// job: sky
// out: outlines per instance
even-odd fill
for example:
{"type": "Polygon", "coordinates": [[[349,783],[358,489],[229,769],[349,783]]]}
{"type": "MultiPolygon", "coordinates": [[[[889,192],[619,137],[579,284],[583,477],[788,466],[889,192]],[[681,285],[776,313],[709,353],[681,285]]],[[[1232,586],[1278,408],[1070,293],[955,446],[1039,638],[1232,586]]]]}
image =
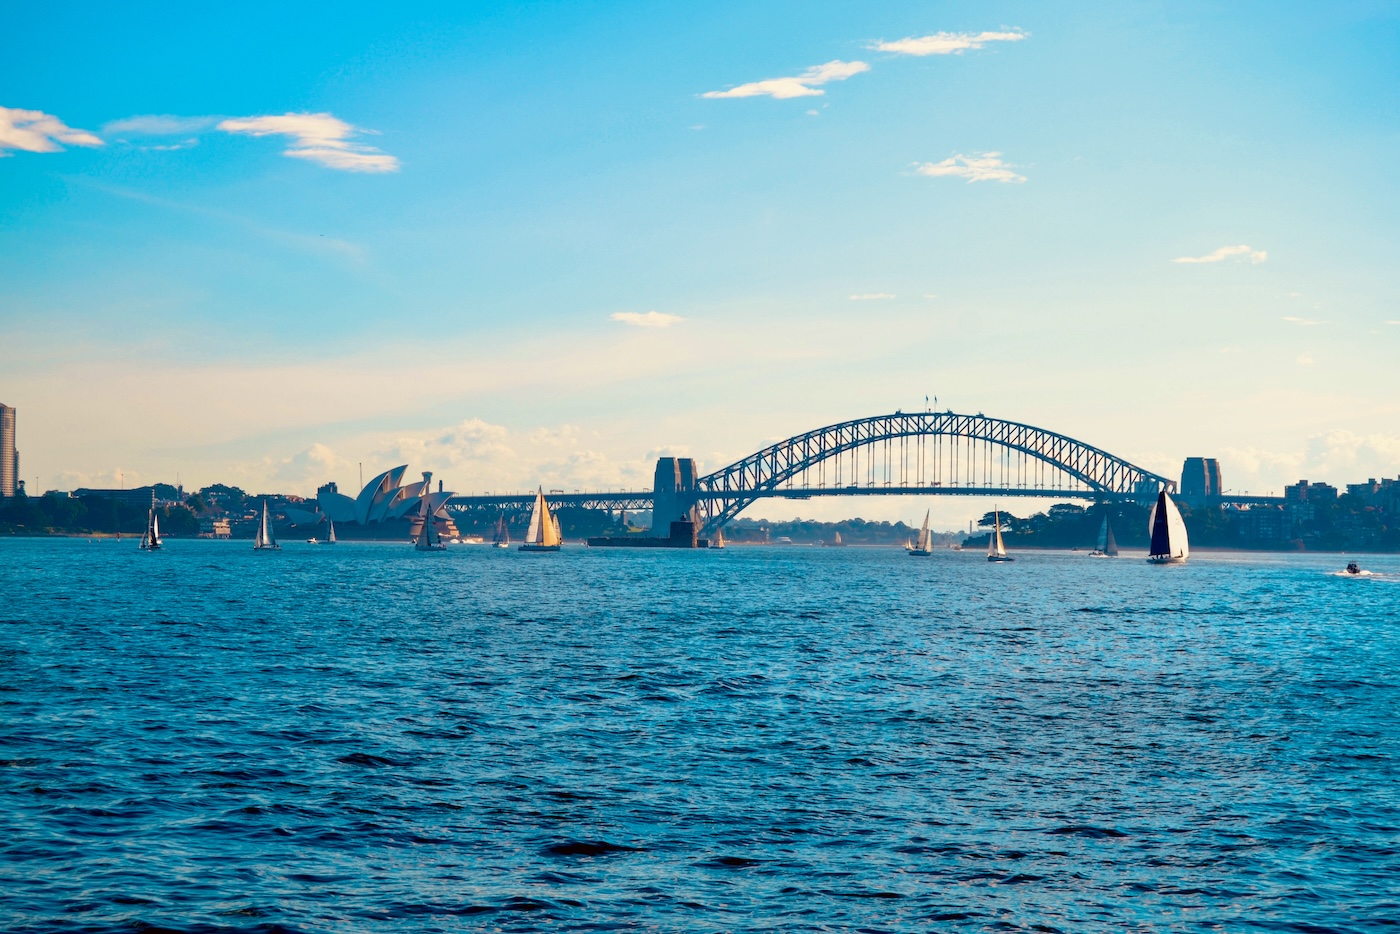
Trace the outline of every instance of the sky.
{"type": "MultiPolygon", "coordinates": [[[[693,456],[705,472],[809,428],[924,405],[1015,420],[1066,434],[1171,477],[1187,456],[1219,457],[1228,490],[1275,493],[1299,478],[1343,484],[1400,471],[1400,3],[801,3],[243,4],[237,5],[9,4],[0,9],[0,401],[17,407],[21,474],[33,490],[181,481],[310,495],[327,479],[346,487],[402,462],[460,490],[647,488],[658,454],[693,456]]],[[[934,519],[954,528],[989,508],[985,500],[827,499],[753,506],[766,517],[934,519]]]]}

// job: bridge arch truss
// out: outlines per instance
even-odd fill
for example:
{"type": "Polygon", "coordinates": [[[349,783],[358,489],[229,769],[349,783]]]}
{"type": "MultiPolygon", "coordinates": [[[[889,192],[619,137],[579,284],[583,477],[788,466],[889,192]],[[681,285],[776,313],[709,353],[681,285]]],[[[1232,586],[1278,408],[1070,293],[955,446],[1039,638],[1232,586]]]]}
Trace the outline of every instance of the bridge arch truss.
{"type": "Polygon", "coordinates": [[[1058,433],[1017,422],[947,411],[890,414],[846,421],[787,438],[695,481],[693,504],[705,532],[709,535],[756,500],[769,497],[807,498],[815,495],[928,494],[1062,496],[1104,500],[1155,497],[1159,488],[1175,489],[1175,483],[1105,451],[1058,433]]]}

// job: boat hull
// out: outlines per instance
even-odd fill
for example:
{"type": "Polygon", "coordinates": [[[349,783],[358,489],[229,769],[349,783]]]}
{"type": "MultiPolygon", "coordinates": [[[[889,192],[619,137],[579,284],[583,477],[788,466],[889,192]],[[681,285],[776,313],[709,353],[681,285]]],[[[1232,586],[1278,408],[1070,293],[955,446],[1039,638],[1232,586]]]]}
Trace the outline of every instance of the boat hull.
{"type": "Polygon", "coordinates": [[[932,555],[932,550],[913,549],[909,549],[907,553],[912,557],[928,557],[932,555]]]}
{"type": "Polygon", "coordinates": [[[529,552],[557,552],[561,550],[561,545],[545,545],[523,544],[518,546],[518,550],[529,552]]]}
{"type": "Polygon", "coordinates": [[[1160,565],[1175,564],[1186,564],[1187,558],[1180,556],[1155,555],[1150,556],[1146,559],[1147,563],[1160,565]]]}
{"type": "Polygon", "coordinates": [[[995,563],[1005,563],[1014,561],[1015,559],[1009,556],[988,555],[987,558],[988,562],[995,563]]]}

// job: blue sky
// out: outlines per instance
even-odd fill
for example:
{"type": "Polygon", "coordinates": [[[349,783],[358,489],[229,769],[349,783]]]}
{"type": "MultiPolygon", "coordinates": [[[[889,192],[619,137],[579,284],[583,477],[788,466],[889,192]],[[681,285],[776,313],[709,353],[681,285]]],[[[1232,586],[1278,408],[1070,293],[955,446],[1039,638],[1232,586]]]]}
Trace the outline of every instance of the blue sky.
{"type": "MultiPolygon", "coordinates": [[[[325,478],[352,486],[358,464],[434,469],[457,489],[646,485],[657,452],[692,454],[713,469],[780,437],[839,420],[919,405],[922,399],[1056,429],[1173,476],[1186,455],[1220,456],[1230,488],[1268,490],[1301,477],[1338,482],[1400,472],[1400,402],[1396,402],[1400,5],[1031,3],[725,4],[564,3],[493,5],[196,8],[10,5],[0,21],[0,400],[19,407],[23,476],[41,488],[174,478],[309,493],[325,478]]],[[[769,511],[913,518],[921,503],[765,503],[769,511]]],[[[950,525],[986,504],[939,503],[950,525]]]]}

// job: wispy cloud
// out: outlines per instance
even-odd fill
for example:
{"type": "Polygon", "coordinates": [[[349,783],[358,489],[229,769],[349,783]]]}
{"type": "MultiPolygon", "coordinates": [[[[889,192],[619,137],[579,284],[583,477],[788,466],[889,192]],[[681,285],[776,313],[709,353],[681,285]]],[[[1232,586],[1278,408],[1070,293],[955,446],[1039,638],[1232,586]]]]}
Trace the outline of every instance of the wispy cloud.
{"type": "Polygon", "coordinates": [[[1315,361],[1311,354],[1302,354],[1297,359],[1297,364],[1306,366],[1313,365],[1315,361]]]}
{"type": "Polygon", "coordinates": [[[869,70],[869,65],[859,61],[846,62],[835,60],[825,64],[814,66],[797,76],[776,78],[743,84],[724,91],[705,92],[701,97],[715,99],[766,96],[781,99],[823,95],[824,91],[817,87],[831,81],[843,80],[869,70]]]}
{"type": "Polygon", "coordinates": [[[1023,183],[1027,178],[1013,171],[1014,166],[1001,160],[1001,152],[987,152],[970,156],[958,154],[940,162],[915,164],[915,172],[922,175],[938,177],[942,176],[966,178],[969,183],[981,181],[995,181],[1005,183],[1023,183]]]}
{"type": "Polygon", "coordinates": [[[394,172],[400,167],[397,158],[378,149],[350,141],[354,134],[366,132],[329,114],[288,113],[280,116],[263,116],[227,119],[218,123],[217,128],[225,132],[257,136],[280,135],[292,137],[293,141],[283,154],[290,157],[306,159],[334,169],[362,172],[394,172]]]}
{"type": "Polygon", "coordinates": [[[1248,245],[1240,244],[1236,245],[1223,246],[1206,255],[1195,257],[1184,256],[1173,259],[1174,263],[1194,264],[1205,263],[1219,263],[1227,260],[1244,261],[1254,264],[1266,262],[1268,257],[1267,251],[1253,249],[1248,245]]]}
{"type": "Polygon", "coordinates": [[[849,300],[856,301],[887,300],[898,298],[893,294],[881,292],[875,293],[868,293],[852,294],[848,296],[849,300]]]}
{"type": "Polygon", "coordinates": [[[1015,42],[1028,38],[1029,33],[1019,30],[997,32],[987,31],[979,33],[962,33],[942,32],[921,37],[911,37],[893,41],[876,43],[872,48],[879,51],[918,56],[959,54],[967,50],[981,49],[988,42],[1015,42]]]}
{"type": "Polygon", "coordinates": [[[1303,326],[1314,326],[1327,323],[1295,316],[1284,316],[1281,320],[1303,326]]]}
{"type": "Polygon", "coordinates": [[[218,117],[206,116],[187,117],[172,115],[137,115],[107,123],[103,128],[103,133],[109,137],[138,136],[169,136],[195,134],[211,128],[218,121],[218,117]]]}
{"type": "Polygon", "coordinates": [[[661,328],[669,327],[684,320],[679,316],[660,312],[653,310],[644,313],[634,312],[618,312],[610,315],[611,320],[617,321],[630,326],[642,327],[661,328]]]}
{"type": "Polygon", "coordinates": [[[57,152],[63,149],[62,144],[86,146],[103,146],[103,140],[91,132],[69,127],[56,117],[41,111],[10,108],[0,106],[0,157],[9,156],[9,149],[37,153],[57,152]]]}

